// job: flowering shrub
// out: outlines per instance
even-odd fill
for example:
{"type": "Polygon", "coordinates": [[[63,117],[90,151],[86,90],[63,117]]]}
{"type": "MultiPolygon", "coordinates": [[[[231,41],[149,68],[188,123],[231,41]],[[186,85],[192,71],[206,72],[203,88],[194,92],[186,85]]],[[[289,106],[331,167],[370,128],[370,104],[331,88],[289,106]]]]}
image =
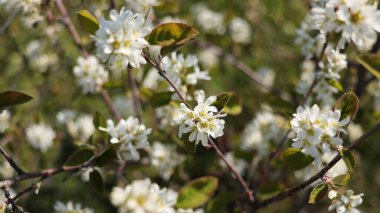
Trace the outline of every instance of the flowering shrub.
{"type": "Polygon", "coordinates": [[[248,1],[110,0],[78,1],[46,0],[0,0],[0,45],[1,80],[0,88],[0,212],[120,212],[152,213],[291,212],[324,212],[351,213],[376,211],[380,198],[377,193],[378,183],[378,138],[380,127],[380,54],[380,9],[378,0],[317,0],[285,2],[278,0],[248,1]],[[279,202],[286,199],[292,202],[279,202]]]}

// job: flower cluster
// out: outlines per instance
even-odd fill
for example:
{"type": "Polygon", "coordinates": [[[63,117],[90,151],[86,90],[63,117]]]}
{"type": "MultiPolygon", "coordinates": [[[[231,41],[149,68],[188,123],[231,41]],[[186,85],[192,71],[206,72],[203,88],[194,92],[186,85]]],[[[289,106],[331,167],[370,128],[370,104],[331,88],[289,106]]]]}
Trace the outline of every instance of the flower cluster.
{"type": "Polygon", "coordinates": [[[328,210],[330,211],[334,210],[338,213],[360,213],[360,212],[356,207],[363,203],[363,199],[361,198],[365,195],[363,193],[356,195],[355,196],[353,190],[348,190],[341,194],[334,190],[330,190],[328,194],[328,197],[332,200],[332,204],[329,206],[328,210]]]}
{"type": "Polygon", "coordinates": [[[107,127],[99,127],[99,130],[106,132],[111,136],[110,142],[113,144],[120,144],[118,153],[120,158],[137,160],[140,159],[140,156],[136,149],[144,149],[149,146],[148,137],[152,130],[150,128],[146,128],[145,125],[141,124],[137,118],[130,116],[127,120],[121,119],[116,126],[112,120],[107,120],[107,127]]]}
{"type": "Polygon", "coordinates": [[[280,116],[274,114],[268,109],[257,113],[255,118],[247,124],[243,132],[240,147],[243,150],[257,150],[257,157],[262,157],[266,156],[270,153],[272,149],[274,144],[279,142],[284,132],[285,120],[280,116]]]}
{"type": "Polygon", "coordinates": [[[204,91],[200,90],[196,95],[196,99],[199,104],[193,109],[188,108],[186,104],[182,103],[180,105],[177,116],[174,121],[175,124],[180,125],[178,134],[180,138],[185,133],[190,133],[189,138],[188,138],[190,142],[195,141],[197,145],[201,141],[203,146],[208,147],[208,137],[210,136],[214,138],[220,137],[224,134],[223,132],[225,121],[219,118],[225,117],[227,115],[220,112],[219,113],[217,108],[211,105],[216,101],[217,97],[215,96],[211,96],[205,100],[205,96],[204,91]]]}
{"type": "Polygon", "coordinates": [[[152,165],[156,168],[157,168],[159,174],[163,179],[168,180],[173,173],[176,166],[181,163],[184,159],[181,155],[176,152],[176,147],[173,145],[168,144],[164,144],[157,142],[155,142],[151,147],[149,151],[150,160],[152,165]]]}
{"type": "Polygon", "coordinates": [[[208,8],[203,4],[198,4],[194,6],[193,6],[192,10],[193,16],[194,16],[197,23],[205,32],[209,32],[221,34],[221,35],[225,33],[226,30],[224,24],[224,18],[225,20],[224,14],[213,11],[208,8]]]}
{"type": "Polygon", "coordinates": [[[237,43],[247,44],[248,43],[251,41],[251,29],[249,23],[245,20],[241,18],[237,17],[235,17],[231,22],[229,28],[230,28],[232,40],[237,43]]]}
{"type": "Polygon", "coordinates": [[[93,213],[94,211],[93,209],[87,208],[82,208],[81,204],[79,203],[75,203],[71,201],[66,202],[68,203],[62,203],[64,202],[57,201],[54,206],[55,213],[69,213],[73,212],[78,213],[93,213]]]}
{"type": "Polygon", "coordinates": [[[321,160],[322,153],[328,152],[339,149],[343,143],[342,139],[337,136],[339,132],[346,132],[343,128],[350,122],[350,118],[346,117],[345,119],[341,120],[341,112],[338,110],[327,110],[321,111],[317,105],[312,106],[314,107],[305,107],[307,108],[299,107],[297,109],[297,113],[293,114],[294,117],[291,121],[291,126],[293,130],[297,135],[293,140],[294,141],[292,145],[295,148],[300,148],[303,152],[308,154],[312,156],[316,160],[320,162],[321,160]]]}
{"type": "Polygon", "coordinates": [[[26,48],[25,51],[26,56],[29,58],[31,68],[37,71],[42,73],[46,72],[49,68],[54,66],[58,62],[58,58],[56,54],[52,51],[48,50],[48,46],[46,42],[38,41],[39,40],[34,40],[29,43],[26,48]]]}
{"type": "Polygon", "coordinates": [[[11,115],[9,111],[7,110],[3,110],[5,111],[0,112],[0,133],[3,133],[4,132],[9,128],[10,124],[10,117],[11,115]]]}
{"type": "Polygon", "coordinates": [[[119,213],[161,213],[188,212],[193,212],[191,209],[187,210],[180,209],[176,210],[174,206],[176,204],[178,193],[170,189],[164,188],[160,188],[156,183],[152,183],[150,179],[145,179],[143,180],[135,180],[129,185],[124,188],[118,187],[114,187],[112,191],[110,196],[112,204],[119,208],[119,213]]]}
{"type": "Polygon", "coordinates": [[[41,0],[11,0],[13,1],[5,0],[0,0],[0,5],[4,5],[4,6],[8,11],[21,10],[21,11],[23,15],[22,20],[25,26],[27,27],[31,27],[36,23],[41,21],[45,18],[40,14],[40,5],[41,5],[43,1],[41,0]]]}
{"type": "Polygon", "coordinates": [[[130,66],[136,68],[140,67],[140,63],[145,65],[146,61],[143,55],[142,49],[148,46],[149,44],[145,39],[145,37],[151,30],[149,26],[145,23],[145,19],[139,14],[135,14],[128,10],[122,8],[118,14],[114,9],[110,13],[110,20],[105,20],[102,16],[100,19],[100,25],[98,31],[97,29],[95,40],[96,40],[97,56],[104,62],[108,61],[111,68],[115,70],[120,69],[124,69],[130,66]]]}
{"type": "Polygon", "coordinates": [[[53,139],[54,139],[56,135],[54,131],[49,125],[42,123],[38,124],[33,124],[26,129],[26,137],[31,146],[42,151],[42,152],[46,152],[48,148],[52,146],[53,144],[53,139]]]}
{"type": "Polygon", "coordinates": [[[73,137],[80,140],[80,142],[85,143],[95,131],[95,128],[93,124],[93,116],[84,114],[85,115],[81,115],[75,120],[68,120],[66,124],[67,126],[68,131],[72,137],[73,137]]]}
{"type": "Polygon", "coordinates": [[[106,82],[108,81],[108,72],[106,72],[103,66],[99,63],[98,59],[94,56],[90,56],[86,58],[82,57],[79,57],[77,61],[77,66],[75,66],[73,70],[74,74],[78,79],[78,84],[82,86],[82,90],[84,94],[89,93],[94,93],[100,90],[102,85],[106,82]]]}

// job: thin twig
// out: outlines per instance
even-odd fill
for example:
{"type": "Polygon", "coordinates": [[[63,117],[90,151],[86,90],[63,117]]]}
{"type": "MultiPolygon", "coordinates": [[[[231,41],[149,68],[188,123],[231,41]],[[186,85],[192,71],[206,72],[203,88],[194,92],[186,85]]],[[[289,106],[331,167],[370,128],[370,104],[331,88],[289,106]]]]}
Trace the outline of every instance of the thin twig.
{"type": "Polygon", "coordinates": [[[133,99],[134,108],[136,117],[140,120],[138,121],[142,121],[142,113],[141,104],[139,96],[138,90],[135,79],[134,79],[132,71],[132,68],[128,68],[127,70],[128,74],[128,80],[129,86],[131,90],[133,99]]]}
{"type": "Polygon", "coordinates": [[[233,174],[243,188],[250,201],[253,202],[255,201],[252,191],[250,190],[240,174],[239,174],[231,163],[226,159],[224,155],[219,149],[212,139],[209,137],[208,136],[208,140],[211,145],[215,150],[218,155],[227,166],[229,169],[233,174]]]}
{"type": "Polygon", "coordinates": [[[196,40],[195,43],[196,44],[203,49],[203,48],[207,48],[207,50],[211,52],[217,56],[222,58],[228,63],[234,66],[240,70],[251,79],[251,80],[265,91],[282,100],[292,105],[295,105],[292,101],[292,99],[288,94],[274,88],[263,83],[263,82],[260,76],[258,76],[254,70],[235,56],[229,53],[224,53],[224,52],[221,48],[202,40],[196,40]]]}
{"type": "Polygon", "coordinates": [[[12,157],[9,156],[1,145],[0,146],[0,152],[12,167],[19,175],[25,174],[25,173],[21,168],[12,158],[12,157]]]}
{"type": "Polygon", "coordinates": [[[15,212],[16,210],[20,213],[24,213],[24,212],[23,208],[15,204],[14,200],[11,198],[9,190],[5,187],[2,187],[2,188],[4,192],[5,198],[7,199],[6,204],[11,204],[12,208],[12,211],[15,212]]]}
{"type": "Polygon", "coordinates": [[[7,204],[8,204],[15,201],[27,193],[33,190],[35,190],[39,188],[41,183],[48,177],[42,177],[38,182],[34,183],[28,187],[21,191],[12,198],[7,200],[6,203],[7,204]]]}
{"type": "MultiPolygon", "coordinates": [[[[81,42],[81,41],[80,37],[75,27],[70,18],[64,5],[61,0],[55,0],[55,2],[62,16],[62,20],[69,32],[73,40],[77,47],[80,51],[82,56],[86,58],[89,54],[88,53],[81,42]]],[[[107,90],[101,88],[100,92],[102,99],[106,105],[109,111],[115,119],[120,120],[121,118],[120,114],[118,113],[113,104],[109,94],[107,90]]]]}
{"type": "MultiPolygon", "coordinates": [[[[295,194],[299,191],[302,190],[314,182],[320,179],[342,158],[339,154],[328,163],[322,170],[315,175],[304,182],[298,185],[288,189],[274,196],[259,202],[258,203],[255,209],[259,209],[269,205],[274,202],[282,200],[295,194]]],[[[349,146],[346,148],[350,150],[354,149],[364,142],[367,139],[375,133],[380,130],[380,123],[376,124],[373,128],[356,140],[349,146]]]]}
{"type": "Polygon", "coordinates": [[[16,16],[18,14],[19,10],[20,9],[17,9],[13,11],[10,16],[9,16],[1,27],[0,30],[0,34],[2,34],[7,28],[16,16]]]}

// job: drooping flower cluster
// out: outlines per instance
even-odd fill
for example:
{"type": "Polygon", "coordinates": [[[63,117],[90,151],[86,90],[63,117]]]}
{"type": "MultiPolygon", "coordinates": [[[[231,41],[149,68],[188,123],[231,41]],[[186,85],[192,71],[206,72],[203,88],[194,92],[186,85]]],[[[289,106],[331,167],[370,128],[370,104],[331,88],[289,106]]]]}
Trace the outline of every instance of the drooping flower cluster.
{"type": "Polygon", "coordinates": [[[151,147],[149,151],[150,160],[152,165],[156,168],[157,168],[159,174],[164,180],[168,180],[173,173],[176,166],[181,163],[184,159],[181,155],[176,152],[176,147],[173,145],[168,144],[164,144],[157,142],[155,142],[151,147]]]}
{"type": "Polygon", "coordinates": [[[315,158],[316,162],[321,162],[321,158],[323,153],[328,152],[339,149],[343,142],[341,138],[337,137],[337,133],[341,132],[345,133],[344,127],[350,122],[350,118],[346,117],[345,119],[341,120],[341,112],[338,110],[327,110],[321,111],[317,105],[312,106],[314,107],[305,107],[307,108],[299,107],[297,109],[297,113],[293,114],[294,118],[292,119],[290,123],[293,130],[296,134],[296,138],[294,138],[292,146],[295,148],[300,148],[303,152],[308,154],[315,158]]]}
{"type": "Polygon", "coordinates": [[[122,8],[118,14],[114,9],[110,13],[110,20],[105,20],[102,16],[100,19],[100,23],[99,30],[97,30],[95,40],[96,40],[97,56],[104,62],[108,61],[109,64],[112,69],[124,69],[128,66],[136,68],[140,67],[141,63],[145,65],[146,61],[143,55],[142,49],[148,46],[149,44],[145,39],[145,37],[151,30],[149,26],[145,23],[145,19],[140,14],[136,14],[126,9],[122,8]]]}
{"type": "Polygon", "coordinates": [[[239,43],[246,44],[250,42],[251,40],[251,29],[249,23],[245,20],[241,18],[237,17],[235,17],[231,22],[229,28],[231,32],[231,37],[234,42],[239,43]]]}
{"type": "Polygon", "coordinates": [[[178,193],[170,189],[164,188],[160,188],[158,184],[152,183],[150,179],[145,179],[143,180],[135,180],[129,185],[124,188],[118,187],[114,187],[111,193],[110,198],[113,205],[118,207],[120,213],[163,213],[186,212],[193,212],[193,209],[175,209],[174,205],[176,205],[178,193]]]}
{"type": "Polygon", "coordinates": [[[10,124],[10,117],[11,115],[9,111],[7,110],[2,110],[4,111],[0,112],[0,133],[3,133],[4,132],[9,128],[10,124]]]}
{"type": "Polygon", "coordinates": [[[66,203],[60,202],[62,201],[57,201],[54,206],[54,209],[55,213],[73,213],[71,212],[80,213],[93,213],[94,211],[93,209],[87,208],[82,208],[82,205],[79,203],[75,203],[71,201],[69,201],[66,203]]]}
{"type": "Polygon", "coordinates": [[[255,118],[247,124],[243,132],[240,146],[241,150],[257,150],[257,156],[260,158],[267,156],[271,151],[274,145],[280,141],[282,136],[284,133],[285,120],[280,116],[274,114],[268,109],[257,113],[255,118]]]}
{"type": "Polygon", "coordinates": [[[77,61],[77,66],[75,66],[73,70],[74,74],[77,78],[77,80],[78,84],[82,86],[82,90],[84,94],[89,93],[94,93],[100,90],[102,85],[106,82],[108,81],[108,73],[104,68],[99,62],[97,58],[94,56],[90,56],[86,58],[82,57],[79,57],[77,61]]]}
{"type": "Polygon", "coordinates": [[[225,20],[224,14],[213,11],[208,8],[203,4],[197,4],[193,6],[191,12],[192,10],[193,17],[195,17],[195,20],[200,27],[206,32],[213,33],[217,33],[221,35],[225,33],[226,29],[224,25],[224,18],[225,20]]]}
{"type": "Polygon", "coordinates": [[[179,130],[178,134],[181,138],[183,134],[190,133],[189,138],[188,138],[190,142],[195,141],[196,145],[201,141],[203,146],[208,147],[208,137],[210,136],[214,138],[220,137],[224,134],[223,132],[225,121],[221,118],[226,116],[226,114],[221,114],[216,107],[211,105],[216,101],[217,97],[215,96],[211,96],[205,100],[205,96],[204,91],[200,90],[196,95],[196,99],[198,104],[193,110],[189,108],[185,103],[181,103],[177,115],[176,119],[174,121],[175,124],[179,125],[179,130]]]}
{"type": "Polygon", "coordinates": [[[335,190],[331,190],[328,194],[328,197],[332,200],[332,204],[329,206],[328,210],[330,211],[334,210],[338,213],[359,213],[362,211],[359,211],[356,207],[362,204],[363,200],[362,198],[364,195],[363,193],[356,195],[355,196],[353,190],[348,190],[341,194],[335,190]]]}
{"type": "Polygon", "coordinates": [[[29,126],[26,130],[26,137],[28,141],[33,148],[38,149],[44,153],[53,145],[53,140],[56,136],[56,135],[53,129],[48,125],[44,123],[41,123],[37,124],[33,124],[29,126]]]}
{"type": "Polygon", "coordinates": [[[110,142],[113,144],[120,144],[118,152],[119,157],[123,159],[129,159],[136,160],[140,159],[140,156],[136,149],[146,149],[149,145],[148,139],[148,135],[151,133],[152,129],[144,127],[146,125],[141,124],[137,118],[131,116],[126,120],[122,119],[118,122],[116,126],[112,120],[108,119],[107,122],[107,127],[99,127],[99,130],[106,132],[111,136],[110,142]]]}

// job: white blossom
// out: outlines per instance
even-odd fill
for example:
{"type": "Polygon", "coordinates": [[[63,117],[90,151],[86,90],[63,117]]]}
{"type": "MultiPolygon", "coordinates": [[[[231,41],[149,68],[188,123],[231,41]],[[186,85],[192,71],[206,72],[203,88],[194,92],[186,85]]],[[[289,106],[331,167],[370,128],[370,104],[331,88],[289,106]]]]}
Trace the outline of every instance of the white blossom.
{"type": "Polygon", "coordinates": [[[365,195],[362,193],[354,196],[354,192],[352,190],[348,190],[343,193],[340,194],[340,193],[334,190],[330,190],[328,194],[328,198],[332,200],[332,204],[329,206],[328,210],[330,211],[334,210],[338,213],[359,213],[362,211],[359,211],[356,207],[362,204],[363,200],[362,197],[365,195]]]}
{"type": "Polygon", "coordinates": [[[126,6],[129,10],[130,9],[135,12],[144,14],[152,7],[157,6],[161,3],[160,2],[159,0],[126,0],[126,6]]]}
{"type": "Polygon", "coordinates": [[[11,115],[9,111],[7,110],[2,110],[4,111],[0,112],[0,133],[3,133],[4,132],[9,128],[10,124],[10,119],[11,115]]]}
{"type": "Polygon", "coordinates": [[[145,125],[141,124],[137,118],[131,116],[126,120],[122,119],[118,122],[116,126],[112,120],[108,119],[107,122],[107,127],[99,127],[99,130],[106,132],[111,136],[110,142],[113,144],[120,144],[118,153],[120,158],[136,160],[140,160],[140,156],[136,149],[145,149],[149,146],[148,137],[152,131],[150,128],[146,128],[145,125]]]}
{"type": "Polygon", "coordinates": [[[232,19],[232,20],[229,27],[231,32],[231,37],[234,42],[239,43],[246,44],[250,42],[251,40],[251,29],[249,23],[245,20],[241,18],[237,17],[236,17],[232,19]]]}
{"type": "Polygon", "coordinates": [[[339,71],[340,71],[347,68],[347,57],[346,55],[339,52],[339,50],[335,50],[331,49],[327,54],[327,59],[328,63],[327,67],[329,76],[330,77],[333,79],[340,79],[339,71]]]}
{"type": "Polygon", "coordinates": [[[96,39],[97,56],[104,62],[108,61],[109,64],[112,69],[117,69],[119,68],[124,69],[128,66],[136,68],[140,67],[141,63],[145,65],[146,61],[142,54],[143,54],[142,49],[148,46],[150,44],[145,40],[145,36],[151,31],[150,27],[146,25],[145,20],[140,14],[135,14],[127,9],[126,11],[123,7],[118,14],[114,9],[110,13],[110,20],[105,20],[102,16],[100,19],[100,25],[96,33],[95,41],[96,39]]]}
{"type": "Polygon", "coordinates": [[[70,213],[74,212],[79,213],[93,213],[94,211],[93,209],[87,208],[82,208],[82,205],[79,203],[75,203],[71,201],[69,201],[66,203],[60,202],[62,201],[57,201],[54,206],[54,211],[57,213],[70,213]]]}
{"type": "Polygon", "coordinates": [[[159,174],[163,179],[168,180],[173,173],[176,166],[181,163],[184,159],[184,157],[177,153],[176,150],[176,146],[168,144],[163,144],[158,142],[154,142],[149,151],[150,160],[152,165],[158,170],[159,174]]]}
{"type": "Polygon", "coordinates": [[[265,109],[265,108],[256,114],[255,118],[246,125],[244,130],[242,134],[240,148],[242,150],[257,150],[257,156],[260,158],[267,156],[271,151],[276,143],[280,141],[282,136],[284,133],[285,120],[280,116],[273,114],[270,109],[265,109]]]}
{"type": "Polygon", "coordinates": [[[4,8],[9,11],[21,10],[23,16],[22,17],[22,21],[26,27],[30,28],[31,27],[36,23],[41,21],[45,18],[40,14],[40,7],[43,1],[39,0],[0,0],[0,6],[4,4],[4,8]]]}
{"type": "Polygon", "coordinates": [[[290,123],[293,130],[297,135],[293,140],[292,147],[296,148],[300,148],[303,152],[309,154],[319,162],[323,152],[331,152],[331,149],[335,150],[340,148],[343,142],[341,138],[337,137],[337,133],[341,132],[345,133],[344,127],[349,123],[350,119],[347,117],[341,121],[341,112],[338,110],[327,110],[321,111],[317,105],[313,105],[313,108],[307,107],[306,108],[300,107],[297,108],[297,113],[293,114],[294,118],[292,119],[290,123]]]}
{"type": "Polygon", "coordinates": [[[0,173],[1,177],[5,179],[10,178],[12,177],[14,173],[14,169],[13,168],[9,163],[8,161],[3,161],[0,165],[0,173]]]}
{"type": "Polygon", "coordinates": [[[75,121],[73,120],[69,120],[67,123],[68,132],[70,133],[72,137],[79,139],[82,143],[86,142],[95,131],[95,128],[93,124],[93,116],[89,115],[80,115],[75,121]]]}
{"type": "Polygon", "coordinates": [[[262,67],[257,70],[257,73],[260,77],[262,85],[263,84],[267,86],[268,87],[272,87],[276,76],[276,74],[272,69],[264,67],[262,67]]]}
{"type": "Polygon", "coordinates": [[[58,62],[58,58],[56,54],[53,52],[49,50],[47,50],[47,44],[37,40],[36,40],[29,42],[25,50],[25,54],[30,60],[29,59],[31,67],[31,68],[42,73],[46,72],[47,70],[58,62]]]}
{"type": "Polygon", "coordinates": [[[209,69],[213,67],[218,63],[219,59],[215,54],[210,51],[206,49],[205,50],[201,50],[197,55],[200,61],[203,66],[209,69]]]}
{"type": "Polygon", "coordinates": [[[219,113],[217,108],[211,105],[216,101],[217,97],[215,96],[211,96],[205,100],[205,94],[202,90],[197,93],[196,98],[198,104],[193,110],[187,107],[186,104],[182,103],[180,105],[177,116],[174,121],[175,124],[179,125],[179,130],[178,134],[180,138],[185,133],[190,133],[189,138],[188,138],[190,142],[195,141],[196,145],[201,141],[203,146],[208,147],[208,137],[210,136],[214,138],[220,137],[224,134],[223,132],[225,121],[219,118],[225,117],[227,115],[220,112],[219,113]]]}
{"type": "Polygon", "coordinates": [[[103,84],[108,81],[108,72],[106,72],[103,66],[99,63],[98,59],[94,56],[89,56],[85,58],[80,56],[77,61],[77,66],[75,66],[73,70],[74,74],[77,78],[77,80],[78,84],[82,86],[82,90],[84,94],[89,93],[94,93],[100,90],[103,84]]]}
{"type": "Polygon", "coordinates": [[[347,129],[348,135],[351,142],[353,142],[357,139],[364,134],[364,132],[360,124],[358,124],[350,123],[347,129]]]}
{"type": "Polygon", "coordinates": [[[111,193],[110,197],[111,201],[114,206],[118,207],[120,213],[174,213],[175,211],[174,206],[177,200],[177,193],[171,189],[161,188],[155,183],[151,183],[150,179],[146,179],[142,180],[135,180],[129,185],[124,188],[118,187],[114,187],[111,193]]]}
{"type": "Polygon", "coordinates": [[[191,11],[197,23],[204,31],[213,33],[224,34],[226,30],[224,24],[224,18],[225,20],[224,14],[213,11],[208,8],[203,4],[195,4],[191,9],[191,11]]]}
{"type": "Polygon", "coordinates": [[[50,148],[53,144],[53,139],[54,139],[56,135],[53,129],[48,125],[44,123],[40,123],[38,124],[33,124],[29,126],[26,130],[26,137],[28,141],[32,147],[38,149],[43,152],[46,152],[48,148],[50,148]]]}

